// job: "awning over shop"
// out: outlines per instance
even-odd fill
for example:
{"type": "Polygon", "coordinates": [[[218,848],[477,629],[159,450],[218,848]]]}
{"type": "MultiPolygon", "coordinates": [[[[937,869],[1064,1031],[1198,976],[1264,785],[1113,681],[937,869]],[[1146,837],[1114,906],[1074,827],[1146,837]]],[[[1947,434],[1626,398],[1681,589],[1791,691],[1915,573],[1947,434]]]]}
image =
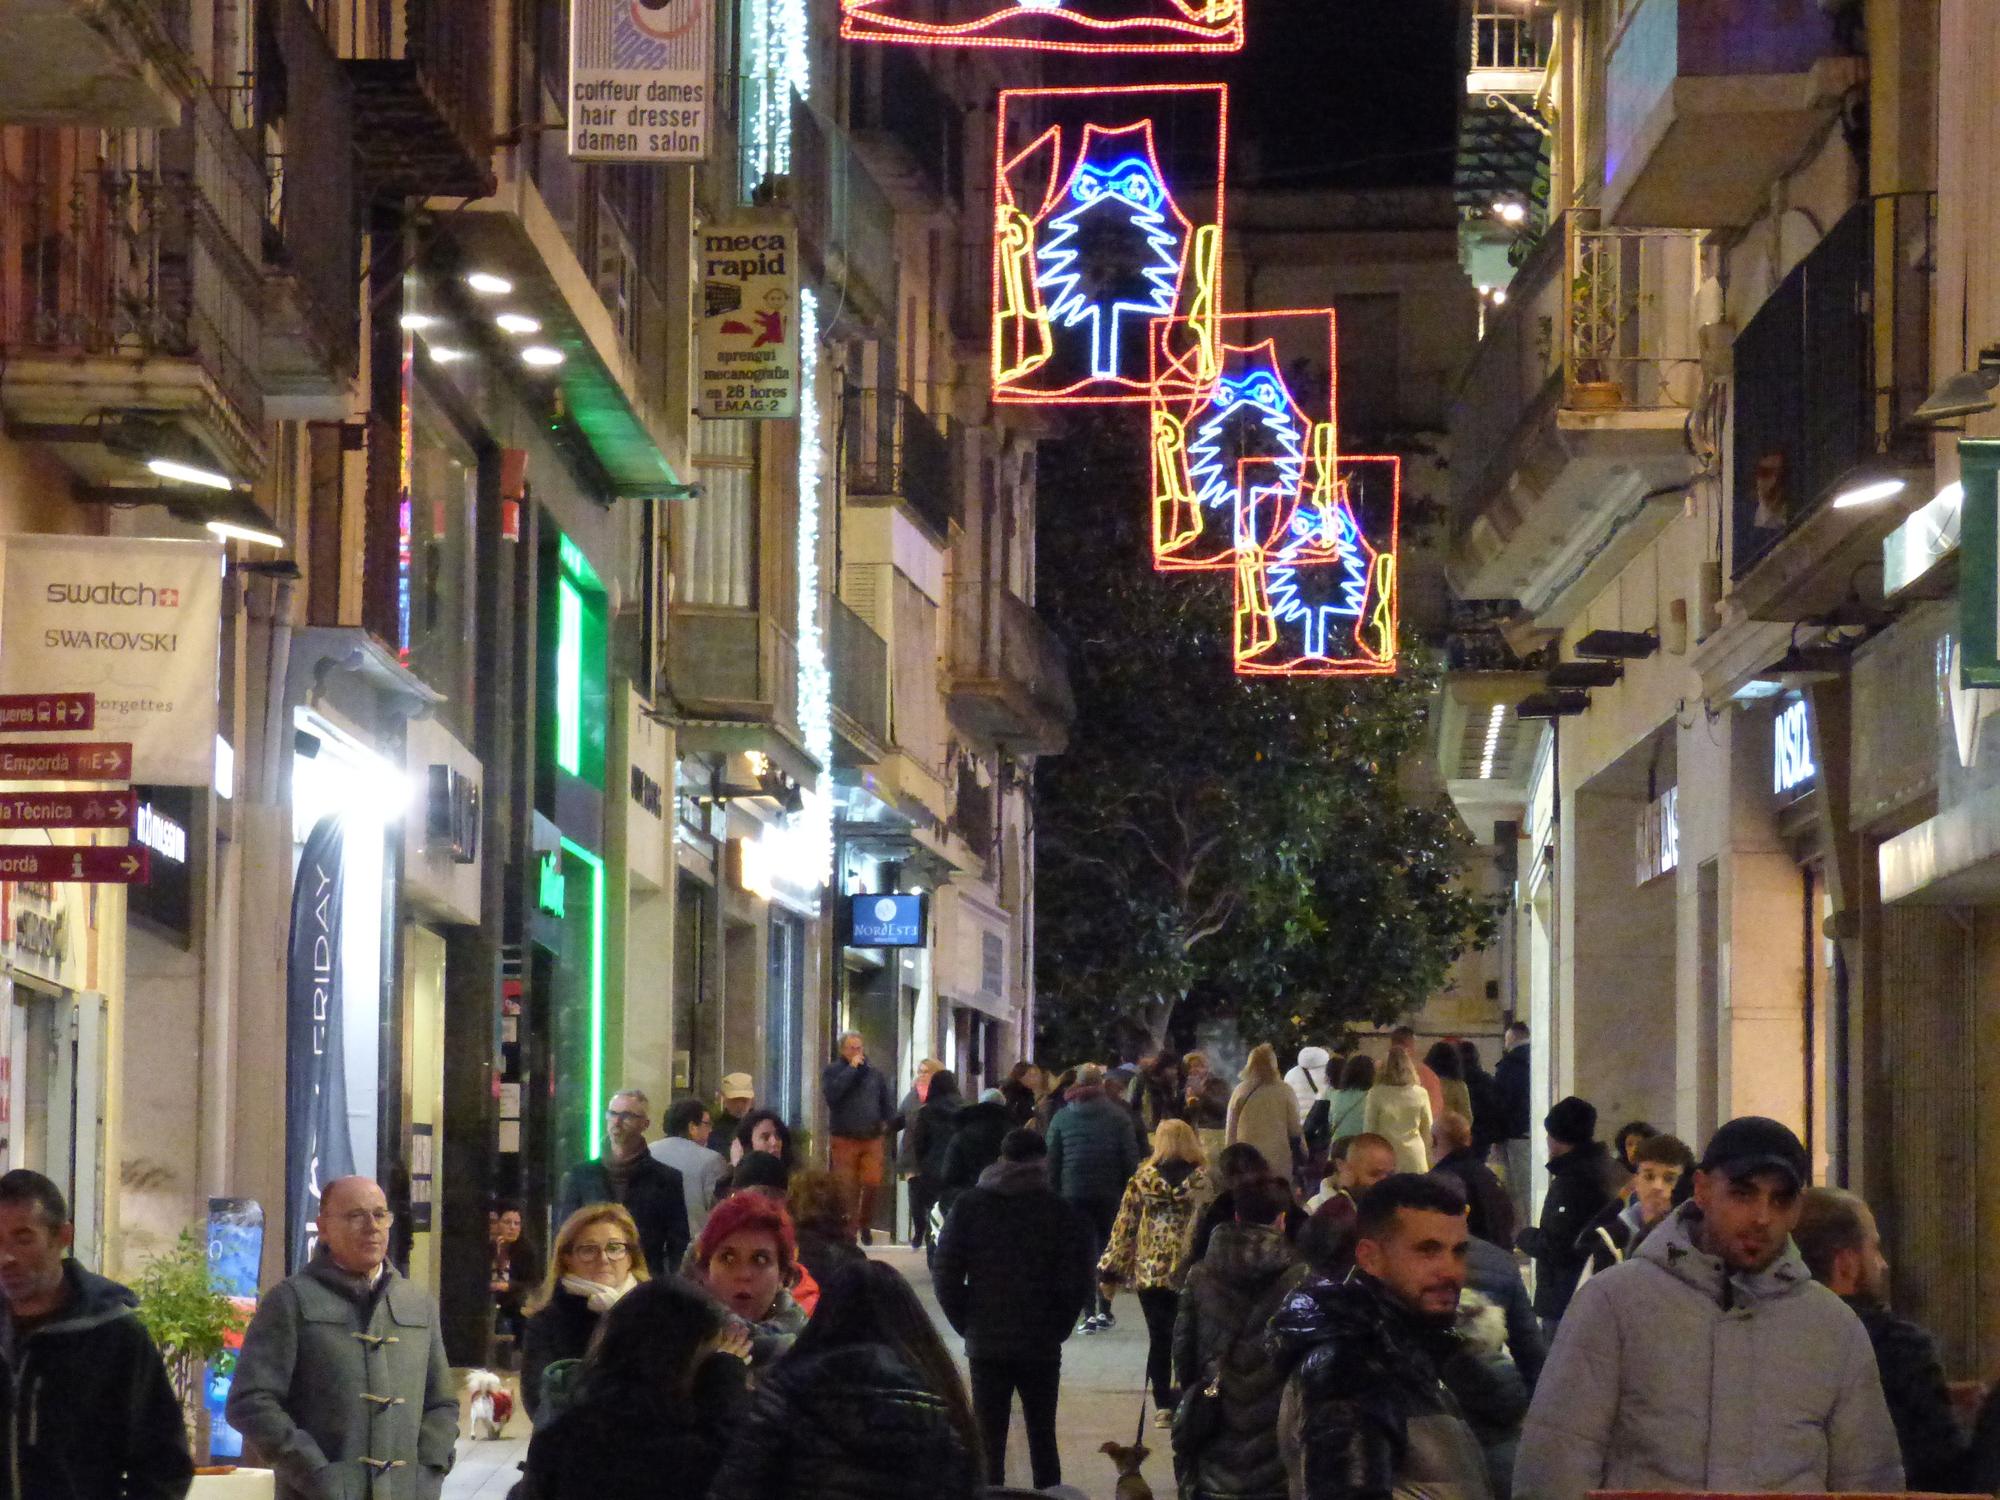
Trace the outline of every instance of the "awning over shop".
{"type": "Polygon", "coordinates": [[[2000,786],[1976,794],[1881,844],[1878,854],[1882,901],[1923,905],[1959,905],[1989,902],[2000,898],[2000,786]]]}

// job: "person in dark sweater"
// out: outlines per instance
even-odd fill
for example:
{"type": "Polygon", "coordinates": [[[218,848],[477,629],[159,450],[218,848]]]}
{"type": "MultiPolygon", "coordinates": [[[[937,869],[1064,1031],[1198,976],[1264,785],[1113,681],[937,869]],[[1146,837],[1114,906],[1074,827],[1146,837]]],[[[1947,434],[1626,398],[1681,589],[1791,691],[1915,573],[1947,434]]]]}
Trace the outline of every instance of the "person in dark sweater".
{"type": "MultiPolygon", "coordinates": [[[[1051,1188],[1083,1214],[1096,1235],[1095,1254],[1102,1255],[1127,1184],[1143,1156],[1129,1109],[1106,1094],[1103,1069],[1093,1064],[1078,1069],[1078,1083],[1069,1092],[1063,1108],[1050,1123],[1046,1134],[1051,1188]]],[[[1109,1300],[1100,1298],[1093,1318],[1108,1328],[1112,1322],[1109,1300]]]]}
{"type": "Polygon", "coordinates": [[[1474,1146],[1472,1122],[1466,1117],[1450,1110],[1433,1125],[1433,1170],[1456,1177],[1469,1202],[1469,1230],[1475,1237],[1506,1247],[1512,1247],[1516,1230],[1513,1207],[1505,1189],[1474,1146]]]}
{"type": "Polygon", "coordinates": [[[958,1126],[958,1117],[964,1106],[954,1070],[941,1068],[930,1075],[926,1099],[910,1126],[912,1173],[908,1186],[913,1242],[929,1248],[931,1212],[941,1197],[945,1186],[946,1158],[958,1126]]]}
{"type": "Polygon", "coordinates": [[[1553,1106],[1543,1121],[1548,1140],[1550,1185],[1545,1195],[1539,1224],[1521,1231],[1517,1247],[1536,1259],[1535,1309],[1552,1341],[1556,1324],[1565,1312],[1589,1256],[1578,1244],[1586,1227],[1614,1200],[1625,1176],[1603,1143],[1595,1139],[1597,1110],[1584,1099],[1570,1095],[1553,1106]]]}
{"type": "Polygon", "coordinates": [[[1888,1302],[1890,1268],[1883,1254],[1878,1225],[1867,1203],[1850,1191],[1814,1186],[1805,1190],[1802,1213],[1792,1236],[1815,1279],[1839,1295],[1860,1319],[1873,1345],[1883,1393],[1899,1441],[1908,1489],[1913,1492],[1952,1493],[1974,1490],[1991,1494],[1969,1474],[1967,1442],[1957,1423],[1936,1342],[1922,1326],[1893,1312],[1888,1302]]]}
{"type": "Polygon", "coordinates": [[[587,1205],[609,1202],[624,1205],[637,1227],[638,1239],[647,1266],[676,1267],[691,1242],[684,1183],[681,1173],[650,1155],[645,1133],[651,1122],[647,1097],[639,1090],[625,1089],[611,1096],[607,1110],[607,1134],[599,1159],[576,1164],[564,1174],[557,1196],[556,1213],[559,1223],[587,1205]]]}
{"type": "MultiPolygon", "coordinates": [[[[1196,1223],[1190,1256],[1191,1263],[1205,1257],[1216,1228],[1233,1221],[1235,1208],[1234,1190],[1245,1183],[1270,1178],[1271,1172],[1262,1152],[1248,1143],[1239,1142],[1222,1148],[1215,1162],[1216,1182],[1220,1189],[1215,1198],[1205,1207],[1196,1223]]],[[[1296,1244],[1308,1225],[1308,1214],[1294,1201],[1285,1212],[1285,1234],[1288,1241],[1296,1244]]]]}
{"type": "Polygon", "coordinates": [[[1003,1485],[1007,1434],[1014,1395],[1019,1392],[1027,1431],[1034,1487],[1046,1489],[1062,1481],[1056,1422],[1062,1347],[1091,1298],[1095,1245],[1093,1227],[1048,1186],[1046,1142],[1031,1129],[1015,1129],[1005,1137],[1000,1158],[954,1204],[940,1238],[933,1275],[936,1297],[949,1323],[964,1337],[989,1485],[1003,1485]]]}
{"type": "Polygon", "coordinates": [[[849,1196],[851,1216],[859,1228],[863,1243],[870,1244],[878,1199],[885,1180],[886,1138],[904,1123],[896,1111],[896,1100],[888,1077],[867,1060],[865,1041],[860,1033],[849,1031],[839,1039],[839,1056],[822,1071],[821,1092],[827,1110],[832,1173],[849,1196]]]}

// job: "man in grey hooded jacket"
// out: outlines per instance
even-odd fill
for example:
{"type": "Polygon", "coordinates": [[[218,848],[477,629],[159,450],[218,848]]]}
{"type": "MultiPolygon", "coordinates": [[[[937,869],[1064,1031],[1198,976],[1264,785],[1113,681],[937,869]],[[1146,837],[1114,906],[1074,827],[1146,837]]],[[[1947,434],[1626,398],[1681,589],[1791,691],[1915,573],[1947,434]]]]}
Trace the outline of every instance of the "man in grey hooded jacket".
{"type": "Polygon", "coordinates": [[[1897,1492],[1905,1487],[1899,1451],[1866,1330],[1839,1298],[1815,1282],[1791,1241],[1809,1172],[1805,1150],[1791,1130],[1770,1119],[1744,1116],[1718,1129],[1695,1175],[1695,1198],[1669,1215],[1630,1258],[1586,1282],[1564,1316],[1524,1426],[1514,1478],[1514,1500],[1580,1500],[1591,1490],[1743,1492],[1897,1492]]]}

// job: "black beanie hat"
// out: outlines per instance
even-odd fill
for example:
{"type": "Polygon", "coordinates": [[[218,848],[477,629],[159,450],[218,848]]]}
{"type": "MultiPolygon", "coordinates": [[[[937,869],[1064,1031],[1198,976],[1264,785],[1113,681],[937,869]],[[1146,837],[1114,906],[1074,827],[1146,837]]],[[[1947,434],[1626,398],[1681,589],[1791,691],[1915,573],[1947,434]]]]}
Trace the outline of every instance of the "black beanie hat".
{"type": "Polygon", "coordinates": [[[1597,1121],[1597,1109],[1587,1101],[1573,1095],[1556,1102],[1543,1121],[1546,1133],[1558,1141],[1571,1146],[1580,1146],[1594,1140],[1597,1121]]]}

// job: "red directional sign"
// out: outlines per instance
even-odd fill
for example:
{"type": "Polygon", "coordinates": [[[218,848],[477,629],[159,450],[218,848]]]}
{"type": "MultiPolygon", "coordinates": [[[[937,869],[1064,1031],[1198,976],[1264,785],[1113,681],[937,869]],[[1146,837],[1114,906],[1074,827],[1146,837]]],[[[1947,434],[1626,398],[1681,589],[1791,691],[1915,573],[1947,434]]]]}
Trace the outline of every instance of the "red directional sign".
{"type": "Polygon", "coordinates": [[[101,883],[144,884],[150,875],[149,851],[143,848],[118,846],[72,847],[0,844],[0,880],[58,883],[101,883]]]}
{"type": "Polygon", "coordinates": [[[95,700],[92,693],[38,694],[0,695],[0,734],[42,731],[86,731],[94,728],[95,700]]]}
{"type": "Polygon", "coordinates": [[[117,781],[128,779],[132,767],[131,743],[36,742],[0,746],[0,780],[117,781]]]}
{"type": "Polygon", "coordinates": [[[24,828],[132,828],[137,798],[122,789],[86,792],[0,792],[0,832],[24,828]]]}

